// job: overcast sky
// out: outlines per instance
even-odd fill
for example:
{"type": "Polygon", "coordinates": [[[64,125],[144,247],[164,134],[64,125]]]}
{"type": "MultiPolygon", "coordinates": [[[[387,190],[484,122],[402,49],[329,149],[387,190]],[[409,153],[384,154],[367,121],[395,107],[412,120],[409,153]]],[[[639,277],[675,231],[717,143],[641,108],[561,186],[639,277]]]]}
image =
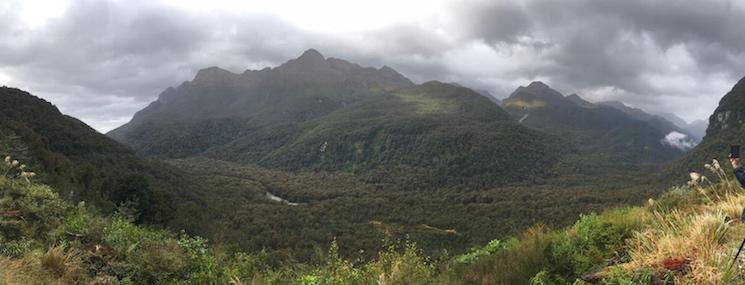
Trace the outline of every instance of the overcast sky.
{"type": "Polygon", "coordinates": [[[653,112],[672,112],[687,120],[706,119],[715,108],[719,100],[745,73],[745,5],[740,1],[696,0],[616,0],[528,0],[520,1],[482,0],[350,1],[346,0],[252,1],[155,1],[149,0],[95,1],[64,1],[0,0],[0,84],[21,88],[52,102],[65,113],[76,117],[103,132],[127,122],[135,112],[154,100],[163,89],[193,78],[198,69],[217,65],[235,72],[277,65],[296,57],[309,48],[316,48],[325,55],[377,67],[388,65],[415,81],[439,80],[487,90],[501,99],[520,86],[539,79],[566,94],[576,93],[591,101],[617,100],[653,112]]]}

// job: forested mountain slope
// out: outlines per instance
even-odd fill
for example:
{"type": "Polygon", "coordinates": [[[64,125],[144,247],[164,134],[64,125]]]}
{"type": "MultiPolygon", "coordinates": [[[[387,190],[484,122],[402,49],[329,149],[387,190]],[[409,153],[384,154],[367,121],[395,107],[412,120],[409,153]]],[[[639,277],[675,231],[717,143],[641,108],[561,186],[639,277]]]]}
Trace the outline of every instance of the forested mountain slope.
{"type": "Polygon", "coordinates": [[[591,103],[576,95],[565,96],[541,82],[534,82],[527,86],[517,88],[503,103],[503,108],[524,125],[546,133],[553,134],[571,141],[579,151],[579,155],[566,162],[566,167],[579,168],[581,172],[591,172],[598,169],[612,171],[642,169],[646,166],[660,165],[679,157],[683,154],[682,150],[664,143],[666,132],[644,120],[634,118],[616,108],[591,103]]]}
{"type": "Polygon", "coordinates": [[[325,58],[315,50],[308,50],[300,57],[275,68],[236,74],[215,68],[200,71],[194,79],[176,88],[169,88],[152,104],[135,115],[131,122],[109,133],[111,137],[131,146],[141,154],[169,158],[201,156],[286,170],[308,170],[343,171],[362,175],[368,181],[397,188],[428,189],[470,184],[482,187],[505,185],[532,181],[554,164],[563,155],[572,151],[564,140],[523,127],[489,99],[469,89],[432,81],[417,86],[390,68],[365,68],[336,58],[325,58]]]}

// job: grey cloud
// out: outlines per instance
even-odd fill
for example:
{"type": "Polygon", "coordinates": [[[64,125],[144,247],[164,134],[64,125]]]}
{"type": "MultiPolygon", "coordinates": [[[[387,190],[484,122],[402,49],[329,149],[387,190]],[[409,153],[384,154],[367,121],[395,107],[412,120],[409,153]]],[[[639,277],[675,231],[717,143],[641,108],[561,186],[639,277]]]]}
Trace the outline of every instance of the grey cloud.
{"type": "Polygon", "coordinates": [[[527,12],[517,2],[509,0],[497,1],[475,0],[456,2],[452,7],[453,13],[454,30],[464,37],[482,39],[489,43],[502,42],[516,42],[518,37],[528,32],[531,27],[531,23],[527,12]]]}
{"type": "Polygon", "coordinates": [[[531,80],[542,79],[564,93],[579,93],[591,99],[618,100],[652,111],[672,111],[690,120],[707,116],[722,94],[743,75],[740,67],[745,65],[745,37],[741,37],[741,27],[745,25],[745,10],[733,1],[709,0],[705,1],[579,0],[555,1],[546,0],[502,1],[469,0],[450,3],[440,15],[423,22],[395,23],[377,30],[350,35],[308,31],[285,22],[275,15],[201,12],[197,13],[153,1],[107,1],[73,0],[64,15],[35,30],[24,27],[15,11],[20,2],[4,1],[0,7],[0,71],[11,75],[13,83],[58,104],[63,111],[105,130],[126,119],[168,87],[191,79],[199,68],[218,66],[237,72],[277,65],[300,54],[305,49],[316,48],[328,56],[342,58],[364,65],[393,67],[415,81],[439,80],[487,90],[500,98],[531,80]]]}

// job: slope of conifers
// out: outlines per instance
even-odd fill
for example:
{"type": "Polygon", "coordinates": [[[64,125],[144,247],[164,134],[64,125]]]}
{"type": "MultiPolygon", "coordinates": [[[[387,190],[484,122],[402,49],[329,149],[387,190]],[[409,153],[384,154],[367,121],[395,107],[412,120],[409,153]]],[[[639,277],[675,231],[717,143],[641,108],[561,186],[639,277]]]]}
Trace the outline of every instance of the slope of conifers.
{"type": "Polygon", "coordinates": [[[436,188],[470,183],[481,186],[505,185],[533,179],[571,149],[561,139],[522,127],[488,99],[466,88],[435,82],[416,85],[390,68],[365,68],[334,58],[325,58],[314,50],[308,50],[300,57],[275,68],[235,74],[215,68],[200,71],[193,81],[168,89],[152,104],[135,115],[131,122],[109,133],[111,137],[131,146],[140,153],[159,157],[176,158],[203,155],[219,159],[289,170],[309,170],[342,171],[361,174],[371,182],[409,188],[436,188]]]}

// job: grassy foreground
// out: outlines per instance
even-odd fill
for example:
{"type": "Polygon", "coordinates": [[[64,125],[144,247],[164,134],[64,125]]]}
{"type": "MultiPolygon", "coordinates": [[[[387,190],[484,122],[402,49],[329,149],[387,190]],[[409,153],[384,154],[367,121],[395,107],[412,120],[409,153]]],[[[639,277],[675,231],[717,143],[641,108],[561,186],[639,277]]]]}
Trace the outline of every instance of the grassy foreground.
{"type": "Polygon", "coordinates": [[[70,204],[49,187],[33,182],[33,173],[25,171],[20,163],[7,158],[0,167],[0,284],[471,284],[745,284],[740,276],[740,262],[730,269],[730,262],[745,234],[745,227],[738,221],[745,202],[745,192],[717,162],[707,166],[706,176],[692,174],[688,185],[675,188],[644,206],[619,208],[596,214],[583,215],[573,226],[558,231],[535,225],[518,237],[505,241],[495,240],[480,248],[474,248],[463,254],[451,256],[444,252],[437,261],[424,256],[414,243],[389,241],[371,260],[348,260],[339,255],[335,241],[325,250],[319,250],[314,262],[302,263],[272,260],[263,252],[245,253],[230,245],[213,245],[203,238],[135,225],[136,215],[124,204],[115,215],[105,217],[85,203],[70,204]]]}

